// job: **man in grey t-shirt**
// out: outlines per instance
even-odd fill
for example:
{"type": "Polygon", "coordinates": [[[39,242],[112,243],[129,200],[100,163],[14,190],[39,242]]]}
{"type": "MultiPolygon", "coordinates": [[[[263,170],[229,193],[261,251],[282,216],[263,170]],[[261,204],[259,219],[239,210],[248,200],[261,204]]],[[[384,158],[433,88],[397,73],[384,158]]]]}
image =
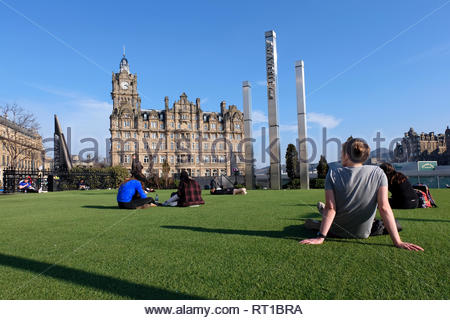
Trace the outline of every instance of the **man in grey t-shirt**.
{"type": "Polygon", "coordinates": [[[370,148],[363,140],[350,138],[342,146],[342,168],[331,170],[327,176],[325,188],[326,203],[322,211],[323,217],[322,222],[310,220],[312,229],[319,230],[316,238],[301,240],[300,244],[322,244],[328,233],[334,236],[350,238],[367,238],[370,234],[376,211],[378,206],[384,225],[396,247],[414,251],[424,251],[420,246],[402,241],[399,236],[393,213],[388,200],[388,192],[387,179],[384,173],[380,168],[373,166],[364,166],[363,163],[367,160],[370,153],[370,148]]]}
{"type": "Polygon", "coordinates": [[[379,187],[388,185],[387,178],[382,169],[376,166],[366,165],[368,166],[344,167],[330,170],[327,175],[325,185],[325,190],[332,190],[335,196],[336,210],[336,214],[332,225],[329,232],[335,236],[347,238],[367,238],[370,234],[372,225],[376,214],[377,206],[377,195],[379,187]]]}

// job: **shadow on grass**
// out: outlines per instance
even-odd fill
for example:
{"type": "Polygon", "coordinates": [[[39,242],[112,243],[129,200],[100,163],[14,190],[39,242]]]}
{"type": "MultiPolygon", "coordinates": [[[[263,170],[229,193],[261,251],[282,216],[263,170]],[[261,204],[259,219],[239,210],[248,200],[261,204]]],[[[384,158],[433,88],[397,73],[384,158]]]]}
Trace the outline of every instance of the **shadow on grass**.
{"type": "Polygon", "coordinates": [[[450,221],[450,220],[436,219],[429,219],[411,218],[400,218],[396,217],[397,220],[413,221],[422,222],[442,222],[449,223],[450,221]]]}
{"type": "Polygon", "coordinates": [[[274,238],[288,239],[299,240],[312,237],[316,235],[316,231],[311,230],[307,229],[302,225],[291,225],[286,227],[280,231],[276,230],[272,231],[244,230],[226,229],[217,229],[197,227],[187,226],[172,226],[160,226],[163,228],[170,229],[187,230],[199,232],[213,233],[224,234],[237,235],[254,236],[274,238]]]}
{"type": "Polygon", "coordinates": [[[279,206],[299,206],[310,207],[317,211],[316,207],[317,205],[317,203],[313,204],[299,203],[297,204],[279,204],[279,206]]]}
{"type": "MultiPolygon", "coordinates": [[[[6,266],[34,273],[39,275],[57,279],[83,286],[92,288],[118,295],[127,298],[133,299],[158,300],[181,299],[202,299],[199,297],[193,296],[145,285],[131,282],[111,277],[63,266],[55,265],[30,259],[13,256],[0,253],[0,265],[6,266]]],[[[12,287],[9,292],[15,292],[12,287]]],[[[39,297],[34,298],[39,299],[39,297]]]]}
{"type": "MultiPolygon", "coordinates": [[[[286,227],[281,231],[261,231],[245,230],[223,229],[217,229],[197,227],[185,226],[161,226],[162,228],[183,230],[187,230],[199,232],[226,234],[236,235],[255,236],[296,240],[298,241],[309,238],[315,238],[317,231],[312,230],[308,229],[303,225],[291,225],[286,227]]],[[[369,245],[392,247],[392,245],[383,244],[377,243],[373,243],[363,242],[357,239],[348,239],[340,238],[328,237],[326,241],[346,243],[356,244],[361,245],[369,245]]],[[[305,219],[298,219],[301,220],[307,220],[305,219]]]]}
{"type": "Polygon", "coordinates": [[[117,205],[113,206],[109,206],[93,205],[86,205],[81,207],[85,208],[102,209],[120,209],[117,205]]]}

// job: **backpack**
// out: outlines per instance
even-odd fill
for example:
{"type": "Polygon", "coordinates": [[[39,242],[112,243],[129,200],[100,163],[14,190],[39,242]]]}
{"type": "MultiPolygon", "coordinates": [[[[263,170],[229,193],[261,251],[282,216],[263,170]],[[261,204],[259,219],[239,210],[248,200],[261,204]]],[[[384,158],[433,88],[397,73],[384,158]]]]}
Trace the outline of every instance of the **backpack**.
{"type": "Polygon", "coordinates": [[[436,203],[432,197],[430,192],[428,186],[423,184],[417,184],[413,186],[413,187],[418,197],[419,201],[418,207],[421,208],[426,208],[437,207],[436,203]]]}

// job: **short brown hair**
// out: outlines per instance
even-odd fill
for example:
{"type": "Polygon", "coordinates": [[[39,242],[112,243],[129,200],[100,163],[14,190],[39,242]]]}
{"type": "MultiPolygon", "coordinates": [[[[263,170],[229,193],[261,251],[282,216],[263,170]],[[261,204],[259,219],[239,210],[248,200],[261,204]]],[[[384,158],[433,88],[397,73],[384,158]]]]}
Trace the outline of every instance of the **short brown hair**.
{"type": "Polygon", "coordinates": [[[370,152],[370,148],[366,142],[362,139],[358,138],[350,138],[343,144],[342,149],[342,151],[348,155],[350,159],[353,163],[363,163],[369,158],[370,152]]]}

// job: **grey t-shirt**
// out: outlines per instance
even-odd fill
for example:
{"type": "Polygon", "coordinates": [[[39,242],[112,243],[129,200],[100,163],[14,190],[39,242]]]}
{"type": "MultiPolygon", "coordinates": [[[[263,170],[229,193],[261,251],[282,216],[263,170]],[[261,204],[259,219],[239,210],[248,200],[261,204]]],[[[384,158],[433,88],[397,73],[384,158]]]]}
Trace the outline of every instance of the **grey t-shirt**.
{"type": "Polygon", "coordinates": [[[334,169],[330,169],[327,175],[325,185],[325,190],[334,190],[336,205],[336,214],[329,233],[339,237],[350,238],[367,238],[370,234],[377,207],[377,195],[379,187],[388,185],[386,176],[382,169],[377,166],[365,165],[358,167],[343,167],[334,169]]]}

